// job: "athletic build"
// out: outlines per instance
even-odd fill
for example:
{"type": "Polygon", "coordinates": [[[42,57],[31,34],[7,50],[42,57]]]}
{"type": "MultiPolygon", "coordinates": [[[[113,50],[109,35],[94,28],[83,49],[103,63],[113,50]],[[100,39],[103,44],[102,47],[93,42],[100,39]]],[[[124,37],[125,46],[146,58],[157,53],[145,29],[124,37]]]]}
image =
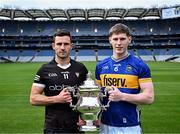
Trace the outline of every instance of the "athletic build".
{"type": "Polygon", "coordinates": [[[78,111],[73,111],[70,106],[70,102],[77,101],[76,99],[71,97],[71,93],[65,88],[69,86],[76,88],[82,84],[85,80],[88,72],[86,68],[83,64],[70,59],[70,51],[72,48],[71,37],[69,32],[65,30],[61,30],[54,35],[54,43],[51,44],[55,52],[55,59],[48,63],[43,65],[38,71],[35,77],[32,87],[30,96],[30,100],[31,104],[36,105],[41,105],[45,106],[45,124],[44,133],[80,133],[78,125],[85,123],[80,119],[78,111]]]}
{"type": "Polygon", "coordinates": [[[100,133],[105,134],[141,134],[140,119],[140,113],[138,105],[145,104],[149,104],[153,103],[154,99],[153,83],[152,83],[150,71],[149,67],[141,60],[132,55],[128,53],[128,46],[131,42],[130,30],[126,25],[122,24],[116,24],[110,29],[109,36],[109,41],[112,46],[113,50],[113,55],[110,57],[105,59],[97,64],[96,69],[96,83],[102,87],[102,92],[106,88],[112,88],[108,92],[107,98],[103,100],[104,105],[110,100],[110,107],[106,111],[102,111],[100,129],[100,133]]]}

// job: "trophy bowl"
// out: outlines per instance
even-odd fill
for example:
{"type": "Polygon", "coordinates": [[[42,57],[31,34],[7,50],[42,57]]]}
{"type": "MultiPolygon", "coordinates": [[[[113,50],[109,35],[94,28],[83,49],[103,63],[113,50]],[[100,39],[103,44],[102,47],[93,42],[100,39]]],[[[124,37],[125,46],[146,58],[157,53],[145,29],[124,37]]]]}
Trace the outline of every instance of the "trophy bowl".
{"type": "Polygon", "coordinates": [[[100,105],[97,97],[100,91],[100,89],[95,84],[93,80],[91,79],[89,75],[87,76],[89,76],[86,81],[85,81],[83,85],[82,85],[77,88],[71,87],[67,87],[68,91],[70,92],[72,97],[76,98],[77,101],[75,102],[71,102],[69,106],[73,108],[73,110],[78,110],[81,114],[81,119],[82,119],[86,122],[84,126],[83,124],[80,128],[81,131],[98,131],[98,127],[94,124],[95,120],[97,120],[97,114],[100,110],[100,105]]]}
{"type": "Polygon", "coordinates": [[[98,120],[99,120],[100,116],[101,118],[101,113],[103,110],[107,110],[110,105],[110,101],[108,101],[105,103],[103,102],[106,97],[107,99],[108,95],[108,91],[113,89],[106,87],[103,88],[104,90],[99,89],[99,87],[95,85],[93,85],[92,81],[86,81],[84,85],[79,87],[80,96],[83,98],[81,98],[81,102],[80,104],[77,108],[82,114],[82,119],[86,121],[86,125],[81,126],[81,130],[84,131],[97,131],[99,130],[99,126],[94,122],[98,120]]]}
{"type": "Polygon", "coordinates": [[[81,126],[81,131],[98,131],[99,129],[99,128],[95,122],[99,119],[96,118],[99,117],[101,112],[99,111],[103,110],[107,110],[107,109],[109,106],[110,101],[107,102],[107,104],[103,104],[103,101],[105,97],[107,97],[109,88],[103,88],[105,89],[102,93],[102,91],[99,87],[95,85],[94,81],[89,76],[83,85],[79,86],[76,90],[74,87],[68,87],[69,92],[71,92],[71,96],[76,98],[77,100],[77,102],[73,103],[72,101],[69,106],[73,108],[73,110],[78,110],[81,114],[81,119],[83,119],[86,123],[85,125],[81,126]]]}
{"type": "Polygon", "coordinates": [[[94,124],[94,121],[97,120],[97,113],[98,113],[100,109],[99,105],[100,106],[98,101],[97,96],[98,95],[100,91],[98,87],[99,86],[96,86],[93,80],[89,77],[84,83],[83,85],[79,87],[79,92],[81,97],[81,102],[79,106],[76,108],[82,113],[81,118],[86,121],[86,125],[81,126],[81,131],[98,131],[98,127],[94,124]]]}

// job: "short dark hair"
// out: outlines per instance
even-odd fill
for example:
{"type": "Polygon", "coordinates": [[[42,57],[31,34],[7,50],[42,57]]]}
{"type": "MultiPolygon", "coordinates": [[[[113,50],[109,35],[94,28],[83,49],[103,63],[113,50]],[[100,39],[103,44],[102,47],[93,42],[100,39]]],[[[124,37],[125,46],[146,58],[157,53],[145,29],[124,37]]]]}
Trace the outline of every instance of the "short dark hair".
{"type": "Polygon", "coordinates": [[[69,36],[70,37],[70,41],[72,41],[72,39],[71,35],[69,31],[65,29],[59,29],[53,36],[53,41],[55,41],[55,37],[58,36],[69,36]]]}
{"type": "Polygon", "coordinates": [[[114,34],[124,33],[128,36],[130,36],[131,35],[129,27],[126,25],[121,23],[117,23],[119,24],[116,24],[110,28],[109,32],[109,36],[112,36],[114,34]]]}

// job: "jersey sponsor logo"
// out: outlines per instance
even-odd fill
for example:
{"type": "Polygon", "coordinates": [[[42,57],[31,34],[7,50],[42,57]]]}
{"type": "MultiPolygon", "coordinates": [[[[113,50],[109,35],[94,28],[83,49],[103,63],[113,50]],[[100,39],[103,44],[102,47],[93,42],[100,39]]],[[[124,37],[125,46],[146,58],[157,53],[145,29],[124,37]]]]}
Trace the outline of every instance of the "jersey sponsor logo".
{"type": "Polygon", "coordinates": [[[36,81],[40,81],[40,76],[39,75],[35,75],[34,81],[35,80],[36,81]]]}
{"type": "MultiPolygon", "coordinates": [[[[51,85],[49,86],[49,90],[54,91],[56,90],[60,91],[64,89],[65,87],[69,87],[69,85],[67,85],[61,84],[63,85],[58,85],[54,84],[56,85],[51,85]]],[[[74,86],[72,87],[76,89],[79,87],[76,85],[74,86]]]]}
{"type": "Polygon", "coordinates": [[[117,74],[116,74],[102,74],[100,75],[101,83],[100,82],[101,86],[115,86],[119,88],[129,88],[136,89],[140,86],[139,85],[138,77],[134,75],[117,74]]]}
{"type": "Polygon", "coordinates": [[[110,69],[109,68],[109,66],[105,66],[101,69],[106,70],[110,69]]]}
{"type": "Polygon", "coordinates": [[[103,80],[103,85],[106,86],[117,86],[126,87],[125,83],[126,79],[122,78],[115,78],[109,77],[106,75],[104,75],[103,80]]]}
{"type": "Polygon", "coordinates": [[[49,90],[53,91],[56,90],[62,90],[63,88],[63,86],[61,85],[51,85],[53,86],[49,86],[49,90]]]}
{"type": "Polygon", "coordinates": [[[59,76],[55,73],[49,73],[48,76],[50,77],[54,77],[59,76]]]}

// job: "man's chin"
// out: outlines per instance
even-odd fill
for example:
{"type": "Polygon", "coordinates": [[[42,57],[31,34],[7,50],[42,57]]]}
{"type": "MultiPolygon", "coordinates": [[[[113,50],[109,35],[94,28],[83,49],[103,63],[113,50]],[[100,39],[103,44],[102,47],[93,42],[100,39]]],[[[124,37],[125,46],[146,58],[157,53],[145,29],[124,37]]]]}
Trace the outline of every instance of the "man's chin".
{"type": "Polygon", "coordinates": [[[116,51],[116,53],[121,55],[122,54],[125,52],[120,50],[118,51],[116,51]]]}
{"type": "Polygon", "coordinates": [[[69,56],[65,55],[64,55],[57,56],[61,59],[65,59],[69,56]]]}

